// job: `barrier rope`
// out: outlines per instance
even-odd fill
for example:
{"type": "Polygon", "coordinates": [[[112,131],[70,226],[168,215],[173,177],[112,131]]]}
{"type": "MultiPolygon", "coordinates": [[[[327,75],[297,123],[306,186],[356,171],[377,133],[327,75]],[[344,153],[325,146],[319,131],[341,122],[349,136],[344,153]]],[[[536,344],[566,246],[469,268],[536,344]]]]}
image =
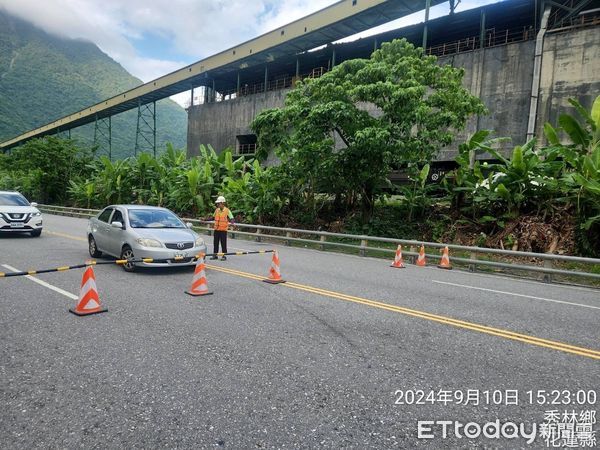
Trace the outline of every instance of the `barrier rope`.
{"type": "Polygon", "coordinates": [[[105,261],[89,260],[82,264],[68,266],[64,266],[48,269],[32,270],[17,272],[0,272],[0,278],[33,275],[55,272],[59,272],[99,265],[108,265],[112,264],[123,265],[129,263],[164,263],[182,261],[188,259],[192,262],[198,260],[202,257],[206,257],[215,256],[219,257],[226,256],[236,256],[256,254],[261,254],[272,253],[276,250],[261,250],[259,251],[248,251],[221,253],[213,253],[198,255],[191,257],[177,257],[166,259],[143,258],[137,259],[119,259],[112,261],[105,261]]]}

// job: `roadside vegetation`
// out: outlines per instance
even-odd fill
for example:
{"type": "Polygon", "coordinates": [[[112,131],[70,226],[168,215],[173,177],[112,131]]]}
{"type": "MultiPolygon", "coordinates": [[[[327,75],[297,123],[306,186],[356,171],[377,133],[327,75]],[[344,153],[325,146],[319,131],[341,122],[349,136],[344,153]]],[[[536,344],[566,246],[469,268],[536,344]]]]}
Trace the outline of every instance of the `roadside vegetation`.
{"type": "Polygon", "coordinates": [[[31,141],[8,154],[0,155],[0,189],[16,189],[38,202],[94,208],[113,203],[141,203],[165,206],[187,216],[202,217],[210,215],[217,195],[224,195],[239,221],[411,239],[433,240],[503,248],[600,256],[600,96],[589,111],[571,99],[574,115],[562,114],[556,124],[545,124],[543,137],[516,145],[509,156],[499,153],[491,131],[479,131],[458,146],[457,167],[438,184],[427,183],[431,163],[441,148],[451,144],[470,116],[486,112],[481,102],[462,87],[463,71],[447,66],[438,66],[435,57],[425,57],[404,39],[385,44],[367,60],[346,61],[318,79],[304,80],[288,95],[284,108],[264,111],[253,122],[260,150],[255,159],[236,158],[228,148],[218,154],[209,146],[200,146],[200,155],[192,158],[170,145],[156,158],[146,153],[116,161],[95,155],[94,149],[73,141],[50,137],[31,141]],[[395,186],[387,180],[391,170],[400,168],[406,171],[410,182],[395,186]],[[262,163],[268,154],[275,154],[282,163],[266,168],[262,163]],[[476,158],[483,155],[497,162],[485,163],[476,158]]]}

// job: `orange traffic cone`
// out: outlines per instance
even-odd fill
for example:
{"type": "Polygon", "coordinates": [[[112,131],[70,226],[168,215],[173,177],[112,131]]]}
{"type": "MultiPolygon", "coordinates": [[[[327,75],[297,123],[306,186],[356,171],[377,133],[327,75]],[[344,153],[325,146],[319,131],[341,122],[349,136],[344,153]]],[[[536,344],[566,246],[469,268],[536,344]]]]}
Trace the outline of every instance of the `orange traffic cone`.
{"type": "Polygon", "coordinates": [[[279,264],[279,260],[277,251],[274,251],[272,259],[271,266],[269,270],[269,276],[267,279],[263,279],[263,281],[269,283],[274,284],[283,283],[286,281],[282,279],[279,264]]]}
{"type": "Polygon", "coordinates": [[[426,260],[424,246],[425,245],[421,245],[418,257],[416,263],[417,266],[426,266],[426,260]]]}
{"type": "Polygon", "coordinates": [[[398,244],[394,261],[391,266],[391,267],[400,268],[405,268],[402,255],[402,246],[398,244]]]}
{"type": "Polygon", "coordinates": [[[208,290],[206,277],[205,274],[205,265],[204,256],[203,254],[199,257],[195,268],[195,272],[193,278],[190,290],[184,292],[189,295],[194,296],[199,296],[212,295],[213,293],[208,290]]]}
{"type": "Polygon", "coordinates": [[[75,308],[70,308],[69,311],[76,315],[81,316],[106,312],[108,308],[103,308],[100,303],[98,292],[96,287],[94,270],[92,266],[88,266],[83,274],[78,302],[75,308]]]}
{"type": "Polygon", "coordinates": [[[449,250],[447,246],[443,249],[443,252],[441,260],[438,266],[437,267],[445,269],[452,269],[449,258],[449,250]]]}

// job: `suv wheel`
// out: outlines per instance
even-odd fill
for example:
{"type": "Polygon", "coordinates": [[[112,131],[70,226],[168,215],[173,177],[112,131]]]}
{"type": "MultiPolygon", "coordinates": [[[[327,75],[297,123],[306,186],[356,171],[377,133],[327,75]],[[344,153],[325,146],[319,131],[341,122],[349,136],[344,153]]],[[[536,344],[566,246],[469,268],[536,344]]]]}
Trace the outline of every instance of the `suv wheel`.
{"type": "Polygon", "coordinates": [[[98,258],[102,256],[102,252],[100,252],[97,248],[96,242],[93,236],[91,234],[88,239],[89,246],[88,247],[90,256],[94,258],[98,258]]]}
{"type": "MultiPolygon", "coordinates": [[[[125,245],[122,250],[120,259],[125,260],[134,259],[134,254],[131,248],[127,245],[125,245]]],[[[135,264],[130,262],[129,262],[122,265],[123,269],[127,272],[134,272],[135,270],[135,264]]]]}
{"type": "Polygon", "coordinates": [[[39,237],[41,234],[42,230],[40,229],[32,231],[31,231],[30,235],[33,237],[39,237]]]}

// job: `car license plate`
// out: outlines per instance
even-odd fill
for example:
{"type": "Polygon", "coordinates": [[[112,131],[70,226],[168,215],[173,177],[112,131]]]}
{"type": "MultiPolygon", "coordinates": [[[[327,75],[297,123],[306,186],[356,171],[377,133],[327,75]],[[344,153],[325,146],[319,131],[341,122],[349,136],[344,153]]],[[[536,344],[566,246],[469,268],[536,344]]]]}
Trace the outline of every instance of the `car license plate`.
{"type": "Polygon", "coordinates": [[[187,255],[187,253],[176,253],[174,256],[174,258],[185,258],[187,255]]]}
{"type": "Polygon", "coordinates": [[[13,228],[23,228],[24,224],[20,223],[18,223],[12,222],[11,224],[10,222],[10,227],[13,228]]]}

